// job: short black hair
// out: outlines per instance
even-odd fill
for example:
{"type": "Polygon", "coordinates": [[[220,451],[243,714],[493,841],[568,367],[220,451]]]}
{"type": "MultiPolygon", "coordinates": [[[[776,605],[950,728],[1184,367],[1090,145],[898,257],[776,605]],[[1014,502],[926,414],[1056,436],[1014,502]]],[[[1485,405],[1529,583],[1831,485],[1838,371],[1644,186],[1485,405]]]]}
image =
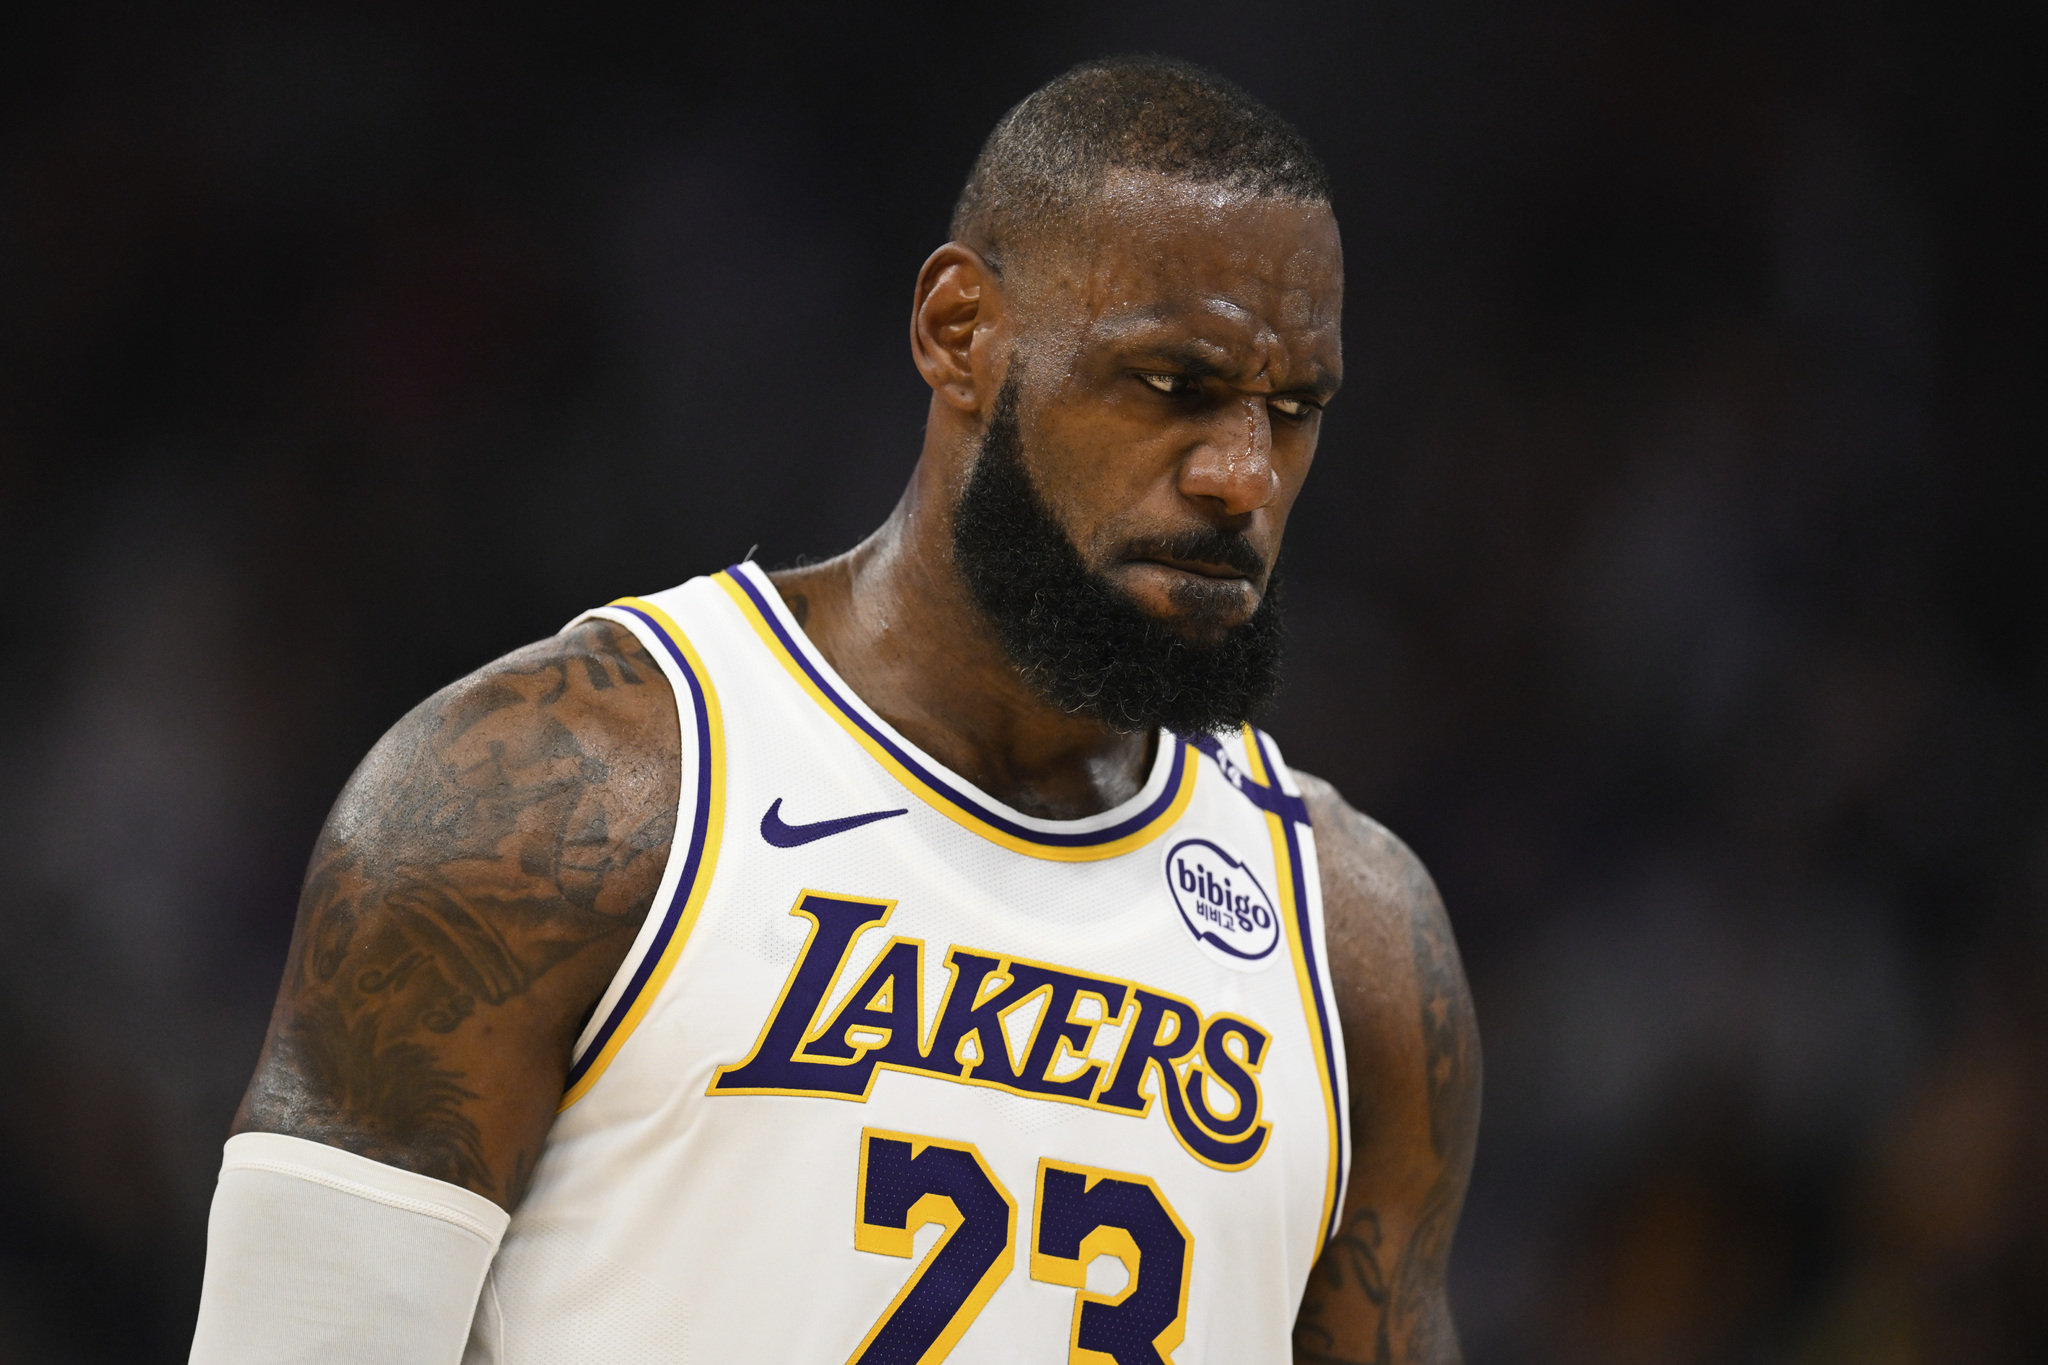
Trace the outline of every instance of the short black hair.
{"type": "Polygon", "coordinates": [[[984,144],[953,211],[951,238],[978,250],[1000,270],[1003,257],[1020,242],[1055,227],[1092,198],[1109,172],[1120,169],[1155,172],[1194,184],[1220,186],[1243,195],[1329,202],[1328,172],[1301,135],[1287,121],[1233,82],[1195,63],[1155,54],[1104,57],[1079,64],[1027,96],[1000,120],[984,144]]]}

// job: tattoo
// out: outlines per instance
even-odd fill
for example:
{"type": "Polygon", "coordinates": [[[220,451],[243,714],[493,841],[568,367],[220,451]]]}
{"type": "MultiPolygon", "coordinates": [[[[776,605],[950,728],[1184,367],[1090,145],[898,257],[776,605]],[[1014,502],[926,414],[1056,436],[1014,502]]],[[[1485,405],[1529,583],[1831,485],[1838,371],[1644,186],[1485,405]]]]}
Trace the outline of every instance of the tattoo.
{"type": "Polygon", "coordinates": [[[1392,1365],[1393,1358],[1389,1341],[1388,1285],[1379,1261],[1382,1233],[1378,1211],[1368,1207],[1355,1214],[1329,1243],[1313,1269],[1294,1332],[1294,1360],[1309,1365],[1392,1365]],[[1331,1298],[1354,1286],[1377,1311],[1372,1354],[1367,1362],[1334,1353],[1338,1345],[1334,1332],[1322,1319],[1331,1298]]]}
{"type": "Polygon", "coordinates": [[[789,593],[785,599],[786,605],[800,626],[807,625],[808,607],[808,600],[806,595],[801,593],[789,593]]]}
{"type": "Polygon", "coordinates": [[[1431,1152],[1442,1162],[1452,1164],[1461,1146],[1469,1146],[1473,1138],[1477,1091],[1472,1082],[1476,1033],[1467,991],[1447,920],[1436,896],[1418,867],[1411,872],[1411,892],[1425,909],[1411,917],[1411,939],[1421,996],[1420,1019],[1425,1048],[1431,1152]]]}
{"type": "Polygon", "coordinates": [[[1413,1320],[1407,1333],[1413,1359],[1428,1361],[1456,1357],[1457,1344],[1442,1287],[1476,1145],[1480,1068],[1476,1022],[1447,917],[1433,888],[1417,863],[1411,870],[1411,892],[1418,911],[1411,918],[1413,950],[1421,998],[1420,1020],[1425,1048],[1430,1146],[1439,1167],[1399,1266],[1394,1303],[1396,1317],[1405,1313],[1413,1320]]]}
{"type": "MultiPolygon", "coordinates": [[[[650,782],[664,755],[624,754],[585,741],[595,705],[614,709],[613,690],[642,688],[660,669],[630,632],[598,620],[518,653],[420,707],[399,724],[352,781],[314,852],[270,1052],[254,1079],[239,1127],[304,1136],[468,1187],[510,1205],[522,1190],[537,1153],[526,1145],[494,1153],[479,1111],[501,1095],[481,1095],[467,1055],[522,1038],[501,1011],[532,996],[537,982],[596,943],[611,941],[621,953],[648,908],[674,830],[674,776],[650,782]]],[[[549,1026],[561,1039],[562,1065],[587,1001],[577,1001],[549,1026]]]]}
{"type": "Polygon", "coordinates": [[[409,1153],[408,1167],[444,1180],[473,1187],[487,1169],[476,1124],[461,1109],[476,1094],[461,1084],[459,1075],[436,1065],[431,1048],[414,1041],[379,1042],[379,1016],[366,1012],[351,1022],[335,999],[324,995],[307,1002],[280,1041],[281,1065],[303,1078],[309,1088],[330,1098],[336,1112],[350,1117],[357,1140],[344,1144],[366,1156],[403,1149],[409,1153]]]}

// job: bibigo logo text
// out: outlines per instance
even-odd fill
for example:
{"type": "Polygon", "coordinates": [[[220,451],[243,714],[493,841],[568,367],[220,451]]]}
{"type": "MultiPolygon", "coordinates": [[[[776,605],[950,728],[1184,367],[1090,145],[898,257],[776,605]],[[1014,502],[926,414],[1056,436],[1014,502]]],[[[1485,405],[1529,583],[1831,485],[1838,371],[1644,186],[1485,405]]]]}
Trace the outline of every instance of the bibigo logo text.
{"type": "Polygon", "coordinates": [[[1186,839],[1167,850],[1164,873],[1179,913],[1200,947],[1214,959],[1238,970],[1257,971],[1267,966],[1280,937],[1279,917],[1272,901],[1244,863],[1213,842],[1203,839],[1186,839]]]}

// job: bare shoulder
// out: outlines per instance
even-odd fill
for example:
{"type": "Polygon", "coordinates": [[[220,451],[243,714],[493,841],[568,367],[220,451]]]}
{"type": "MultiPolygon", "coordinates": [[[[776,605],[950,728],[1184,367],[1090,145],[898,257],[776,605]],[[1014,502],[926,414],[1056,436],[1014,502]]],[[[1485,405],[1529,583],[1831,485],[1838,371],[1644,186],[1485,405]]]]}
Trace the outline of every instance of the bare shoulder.
{"type": "Polygon", "coordinates": [[[1313,819],[1333,977],[1350,1051],[1370,1056],[1383,1050],[1404,1051],[1409,1039],[1420,1044],[1429,1084],[1431,1146],[1444,1157],[1476,1123],[1480,1065],[1476,1021],[1449,914],[1435,884],[1419,857],[1386,827],[1351,806],[1330,783],[1308,774],[1296,774],[1313,819]]]}
{"type": "MultiPolygon", "coordinates": [[[[1297,772],[1313,820],[1333,978],[1349,1051],[1365,1060],[1412,1037],[1419,1007],[1426,1027],[1437,1019],[1455,1025],[1470,1019],[1469,995],[1447,912],[1435,884],[1418,856],[1385,826],[1352,807],[1329,782],[1297,772]]],[[[1353,1066],[1355,1081],[1380,1081],[1388,1072],[1384,1067],[1363,1078],[1353,1066]]],[[[1430,1032],[1422,1039],[1435,1045],[1451,1041],[1430,1032]]],[[[1473,1075],[1477,1068],[1476,1029],[1472,1032],[1473,1075]]]]}
{"type": "Polygon", "coordinates": [[[667,678],[630,630],[595,619],[504,657],[425,700],[383,737],[350,779],[323,828],[310,864],[270,1034],[235,1128],[304,1136],[471,1188],[510,1207],[517,1199],[559,1097],[573,1041],[651,906],[672,840],[680,776],[680,725],[667,678]]]}
{"type": "Polygon", "coordinates": [[[1417,919],[1444,914],[1441,899],[1421,860],[1386,827],[1351,806],[1332,784],[1318,777],[1296,771],[1295,776],[1310,810],[1333,954],[1339,950],[1335,940],[1341,936],[1349,953],[1390,951],[1405,958],[1411,931],[1417,919]]]}
{"type": "Polygon", "coordinates": [[[679,781],[679,726],[669,681],[635,635],[612,622],[596,619],[507,655],[428,698],[388,731],[352,776],[327,821],[312,866],[309,887],[343,867],[438,868],[464,872],[471,883],[510,853],[518,854],[505,870],[520,878],[543,877],[569,907],[611,918],[630,915],[640,889],[637,874],[668,845],[679,781]]]}

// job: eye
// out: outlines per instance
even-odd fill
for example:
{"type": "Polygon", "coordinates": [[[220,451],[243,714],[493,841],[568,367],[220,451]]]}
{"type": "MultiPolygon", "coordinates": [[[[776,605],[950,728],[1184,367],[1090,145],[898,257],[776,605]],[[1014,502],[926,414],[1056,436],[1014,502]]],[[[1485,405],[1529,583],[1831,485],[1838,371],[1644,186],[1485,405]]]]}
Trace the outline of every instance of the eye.
{"type": "Polygon", "coordinates": [[[1137,376],[1145,383],[1160,393],[1172,396],[1180,396],[1194,391],[1196,380],[1186,375],[1163,373],[1141,373],[1137,376]]]}
{"type": "Polygon", "coordinates": [[[1307,399],[1283,395],[1270,399],[1267,406],[1289,418],[1300,419],[1309,416],[1316,410],[1316,405],[1307,399]]]}

